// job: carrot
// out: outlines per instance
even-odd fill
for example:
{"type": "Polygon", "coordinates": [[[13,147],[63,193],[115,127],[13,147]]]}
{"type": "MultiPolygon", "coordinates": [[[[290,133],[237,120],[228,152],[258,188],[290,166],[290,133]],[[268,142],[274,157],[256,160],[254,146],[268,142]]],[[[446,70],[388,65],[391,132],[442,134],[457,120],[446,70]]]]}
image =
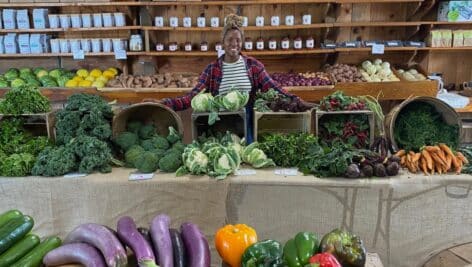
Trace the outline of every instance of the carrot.
{"type": "Polygon", "coordinates": [[[439,146],[441,150],[445,152],[445,153],[450,155],[453,156],[454,156],[454,155],[452,151],[446,144],[442,143],[440,143],[439,146]]]}
{"type": "Polygon", "coordinates": [[[432,153],[437,152],[439,152],[440,148],[436,146],[426,146],[425,148],[428,152],[432,153]]]}
{"type": "Polygon", "coordinates": [[[424,174],[427,175],[428,175],[428,171],[426,161],[422,156],[419,161],[420,163],[420,167],[424,174]]]}
{"type": "Polygon", "coordinates": [[[405,167],[406,161],[406,157],[404,154],[401,158],[401,159],[400,163],[402,167],[405,167]]]}
{"type": "Polygon", "coordinates": [[[461,163],[463,162],[459,160],[459,166],[456,170],[456,174],[460,174],[462,170],[463,164],[461,163]]]}
{"type": "Polygon", "coordinates": [[[407,166],[408,170],[412,173],[416,173],[417,171],[417,170],[414,165],[411,161],[407,161],[407,166]]]}
{"type": "Polygon", "coordinates": [[[433,169],[433,161],[431,156],[427,150],[425,149],[424,148],[421,152],[421,154],[425,160],[427,164],[428,169],[431,170],[433,169]]]}
{"type": "Polygon", "coordinates": [[[393,155],[400,157],[404,156],[406,153],[407,152],[403,149],[402,149],[398,151],[393,155]]]}
{"type": "Polygon", "coordinates": [[[421,157],[421,153],[415,153],[412,159],[412,161],[416,163],[417,162],[418,162],[421,157]]]}
{"type": "Polygon", "coordinates": [[[436,164],[435,167],[436,171],[440,176],[443,172],[442,165],[436,164]]]}
{"type": "Polygon", "coordinates": [[[460,152],[457,152],[456,155],[464,164],[468,164],[469,162],[465,156],[460,152]]]}
{"type": "Polygon", "coordinates": [[[450,170],[451,168],[452,160],[452,156],[450,154],[446,154],[446,166],[447,170],[450,170]]]}
{"type": "Polygon", "coordinates": [[[459,167],[460,167],[460,165],[462,162],[458,157],[454,156],[452,158],[452,165],[456,171],[459,167]]]}
{"type": "Polygon", "coordinates": [[[430,154],[432,158],[435,162],[436,162],[441,165],[446,165],[446,162],[444,161],[443,160],[438,153],[432,153],[430,154]]]}

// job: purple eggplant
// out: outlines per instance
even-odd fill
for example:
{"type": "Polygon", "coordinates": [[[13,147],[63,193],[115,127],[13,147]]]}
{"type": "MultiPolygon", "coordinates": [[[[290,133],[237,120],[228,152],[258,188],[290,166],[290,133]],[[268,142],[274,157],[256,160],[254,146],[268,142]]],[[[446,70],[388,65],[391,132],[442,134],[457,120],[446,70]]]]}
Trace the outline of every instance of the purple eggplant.
{"type": "Polygon", "coordinates": [[[157,250],[156,254],[158,254],[158,260],[159,258],[158,265],[161,267],[174,267],[173,260],[173,250],[172,243],[169,230],[170,222],[170,217],[164,214],[160,214],[162,215],[158,215],[152,220],[150,228],[151,237],[154,245],[157,250]]]}
{"type": "Polygon", "coordinates": [[[181,233],[188,257],[187,267],[210,267],[211,258],[210,257],[210,250],[209,245],[207,240],[200,230],[197,225],[188,222],[181,225],[181,233]]]}
{"type": "Polygon", "coordinates": [[[158,261],[158,254],[156,254],[156,250],[157,251],[152,241],[150,234],[149,229],[145,227],[138,227],[137,229],[138,231],[148,243],[149,245],[152,249],[154,253],[154,256],[157,264],[158,261]]]}
{"type": "Polygon", "coordinates": [[[71,244],[67,244],[57,248],[47,253],[43,259],[43,264],[48,267],[51,266],[56,266],[68,264],[78,263],[86,267],[105,267],[107,266],[100,252],[94,247],[88,244],[84,243],[75,243],[71,244]]]}
{"type": "Polygon", "coordinates": [[[181,235],[178,230],[174,229],[169,229],[170,233],[173,249],[174,267],[186,267],[186,252],[181,235]]]}
{"type": "Polygon", "coordinates": [[[64,242],[64,244],[76,243],[81,242],[86,243],[95,247],[101,252],[105,259],[107,266],[112,267],[123,267],[127,266],[127,256],[126,251],[116,236],[112,232],[102,225],[91,223],[87,223],[78,226],[68,234],[64,242]]]}
{"type": "Polygon", "coordinates": [[[133,219],[128,216],[124,216],[119,219],[117,225],[117,230],[119,238],[124,241],[126,245],[130,247],[134,253],[137,259],[139,267],[157,267],[152,249],[147,242],[138,231],[135,223],[133,219]]]}

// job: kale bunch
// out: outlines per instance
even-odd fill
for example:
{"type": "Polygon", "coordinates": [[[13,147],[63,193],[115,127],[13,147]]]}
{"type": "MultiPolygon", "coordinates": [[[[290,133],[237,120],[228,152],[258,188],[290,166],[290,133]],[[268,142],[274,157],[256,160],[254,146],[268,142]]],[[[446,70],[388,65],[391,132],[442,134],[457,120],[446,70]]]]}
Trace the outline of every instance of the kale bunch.
{"type": "Polygon", "coordinates": [[[3,99],[0,103],[0,113],[5,114],[12,114],[16,115],[21,114],[30,114],[50,112],[51,108],[50,102],[47,97],[43,96],[37,87],[29,85],[22,85],[24,86],[14,87],[8,90],[3,99]]]}

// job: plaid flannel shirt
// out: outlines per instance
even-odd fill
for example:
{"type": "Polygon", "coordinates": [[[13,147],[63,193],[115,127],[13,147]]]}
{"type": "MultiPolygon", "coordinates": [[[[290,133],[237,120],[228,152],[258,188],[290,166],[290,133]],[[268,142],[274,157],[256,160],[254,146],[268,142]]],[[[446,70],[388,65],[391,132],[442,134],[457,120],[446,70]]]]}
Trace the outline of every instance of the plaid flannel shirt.
{"type": "MultiPolygon", "coordinates": [[[[204,71],[200,76],[197,84],[190,92],[183,96],[171,99],[171,98],[163,99],[163,103],[176,111],[184,110],[190,107],[192,98],[206,88],[206,92],[210,92],[214,96],[218,95],[223,75],[222,68],[223,56],[208,65],[204,71]]],[[[272,79],[266,71],[263,64],[254,58],[242,55],[244,61],[247,69],[249,78],[252,86],[249,103],[251,107],[254,102],[257,90],[265,92],[271,88],[273,88],[279,92],[289,97],[296,98],[296,96],[290,94],[272,79]]]]}

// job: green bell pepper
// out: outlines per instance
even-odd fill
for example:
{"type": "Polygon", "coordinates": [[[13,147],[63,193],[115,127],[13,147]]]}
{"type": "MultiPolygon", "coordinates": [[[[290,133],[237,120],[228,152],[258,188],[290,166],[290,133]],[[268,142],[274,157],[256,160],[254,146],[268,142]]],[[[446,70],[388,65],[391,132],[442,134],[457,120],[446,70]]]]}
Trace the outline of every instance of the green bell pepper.
{"type": "Polygon", "coordinates": [[[366,251],[362,240],[357,236],[347,231],[345,231],[338,229],[336,229],[325,235],[322,239],[320,247],[322,252],[328,252],[332,254],[336,257],[343,267],[364,267],[366,260],[366,251]]]}
{"type": "Polygon", "coordinates": [[[284,267],[282,256],[282,246],[279,242],[272,240],[263,240],[255,243],[248,247],[243,254],[241,259],[242,267],[284,267]]]}
{"type": "Polygon", "coordinates": [[[319,248],[319,240],[316,234],[309,232],[300,232],[292,239],[288,240],[284,247],[283,252],[283,256],[284,260],[288,267],[302,267],[309,263],[309,259],[318,252],[319,248]]]}

